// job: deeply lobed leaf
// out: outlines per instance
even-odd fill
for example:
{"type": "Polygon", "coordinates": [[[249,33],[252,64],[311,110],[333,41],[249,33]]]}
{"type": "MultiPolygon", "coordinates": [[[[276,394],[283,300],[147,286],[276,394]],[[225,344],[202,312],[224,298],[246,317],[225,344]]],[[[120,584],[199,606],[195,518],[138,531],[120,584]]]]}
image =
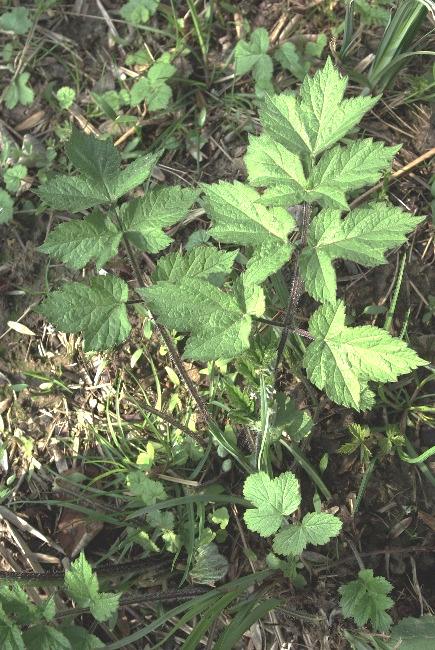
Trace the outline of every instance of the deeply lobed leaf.
{"type": "Polygon", "coordinates": [[[404,212],[399,208],[376,202],[357,208],[343,219],[339,210],[324,209],[314,217],[308,228],[308,245],[302,252],[299,259],[299,269],[305,282],[305,289],[316,299],[323,302],[336,302],[336,274],[331,262],[339,257],[369,266],[375,266],[386,263],[384,254],[388,249],[406,242],[405,233],[412,231],[424,217],[414,217],[404,212]]]}
{"type": "Polygon", "coordinates": [[[251,501],[255,508],[247,510],[244,515],[245,522],[249,529],[258,533],[264,537],[271,535],[280,527],[284,516],[289,515],[297,509],[301,501],[299,482],[291,472],[286,472],[271,480],[265,472],[259,472],[248,477],[244,485],[244,497],[251,501]]]}
{"type": "Polygon", "coordinates": [[[316,73],[313,78],[306,76],[301,86],[299,99],[283,95],[267,96],[260,112],[261,121],[267,134],[294,154],[306,158],[319,155],[348,133],[361,119],[364,114],[373,107],[380,97],[361,97],[345,100],[343,97],[347,82],[347,78],[340,78],[339,74],[334,68],[329,57],[324,67],[316,73]]]}
{"type": "Polygon", "coordinates": [[[345,311],[343,301],[333,304],[326,304],[320,307],[311,318],[309,324],[309,330],[317,339],[306,348],[304,362],[308,377],[319,389],[323,389],[332,400],[339,404],[361,410],[369,407],[373,400],[373,394],[368,388],[368,381],[388,382],[397,380],[398,376],[427,363],[402,341],[389,335],[386,331],[375,327],[367,326],[349,328],[344,325],[345,311]]]}
{"type": "Polygon", "coordinates": [[[339,591],[341,595],[340,604],[345,618],[353,618],[356,624],[362,627],[370,620],[373,628],[376,631],[387,632],[392,622],[391,617],[385,611],[393,606],[395,602],[386,595],[392,591],[393,587],[384,577],[374,577],[372,569],[364,569],[359,572],[358,579],[340,587],[339,591]]]}

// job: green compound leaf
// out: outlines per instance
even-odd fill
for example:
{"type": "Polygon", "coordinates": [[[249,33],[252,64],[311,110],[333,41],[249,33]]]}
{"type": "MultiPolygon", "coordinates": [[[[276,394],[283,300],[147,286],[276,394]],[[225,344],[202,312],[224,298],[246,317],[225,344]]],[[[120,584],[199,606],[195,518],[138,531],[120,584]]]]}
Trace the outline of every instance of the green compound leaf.
{"type": "Polygon", "coordinates": [[[71,138],[65,146],[69,158],[77,170],[81,172],[81,177],[72,177],[64,175],[58,175],[48,181],[35,191],[40,198],[56,209],[69,211],[74,213],[83,211],[99,204],[115,201],[121,196],[146,180],[161,152],[150,154],[137,159],[121,171],[120,167],[121,159],[119,152],[110,140],[101,140],[73,129],[71,138]]]}
{"type": "Polygon", "coordinates": [[[224,284],[226,277],[230,272],[239,250],[226,252],[213,247],[198,247],[183,256],[177,252],[168,254],[159,260],[156,268],[152,274],[152,279],[154,283],[164,281],[171,282],[177,284],[180,278],[196,278],[203,279],[216,286],[220,287],[224,284]]]}
{"type": "Polygon", "coordinates": [[[392,621],[391,617],[385,611],[393,607],[394,601],[386,595],[392,591],[393,587],[384,577],[374,577],[372,569],[366,569],[359,572],[358,579],[340,587],[339,592],[341,595],[340,605],[345,618],[353,618],[357,626],[362,627],[369,621],[375,631],[386,632],[390,628],[392,621]]]}
{"type": "Polygon", "coordinates": [[[118,608],[121,595],[120,593],[116,594],[112,593],[99,593],[97,598],[90,603],[90,611],[94,618],[100,622],[108,620],[116,611],[118,608]]]}
{"type": "Polygon", "coordinates": [[[114,198],[116,199],[140,185],[149,177],[152,169],[163,152],[159,151],[158,152],[141,156],[131,163],[119,173],[113,193],[114,198]]]}
{"type": "Polygon", "coordinates": [[[268,209],[258,203],[259,195],[256,190],[237,181],[233,184],[221,181],[217,184],[203,187],[205,193],[204,208],[215,226],[209,232],[217,240],[224,243],[250,245],[258,247],[266,243],[274,243],[277,248],[287,243],[288,234],[295,228],[294,218],[287,210],[280,208],[268,209]]]}
{"type": "Polygon", "coordinates": [[[132,494],[141,498],[147,506],[156,504],[158,500],[163,501],[167,496],[163,486],[160,482],[150,479],[141,471],[136,471],[128,473],[127,477],[127,483],[129,490],[132,494]]]}
{"type": "Polygon", "coordinates": [[[383,203],[372,203],[356,209],[343,219],[339,210],[323,209],[312,221],[308,229],[308,245],[302,252],[298,261],[299,269],[305,282],[305,288],[315,299],[324,302],[336,302],[336,275],[331,262],[338,258],[351,260],[369,267],[387,263],[384,254],[388,249],[406,242],[405,234],[413,230],[424,217],[415,217],[403,212],[400,208],[389,206],[383,203]]]}
{"type": "Polygon", "coordinates": [[[138,105],[144,100],[149,111],[155,111],[166,108],[172,98],[172,90],[166,81],[176,73],[176,67],[163,61],[157,61],[150,69],[146,77],[141,78],[134,85],[131,90],[130,102],[132,107],[138,105]]]}
{"type": "Polygon", "coordinates": [[[284,264],[288,262],[295,247],[289,242],[278,247],[276,246],[275,242],[266,242],[256,250],[248,262],[244,276],[246,284],[261,284],[268,277],[280,269],[284,264]]]}
{"type": "Polygon", "coordinates": [[[244,515],[245,523],[250,530],[257,532],[264,537],[270,536],[277,531],[281,524],[284,516],[289,515],[299,507],[301,500],[299,482],[291,472],[286,472],[271,480],[265,472],[259,472],[248,477],[244,485],[244,497],[251,501],[255,508],[246,511],[244,515]]]}
{"type": "Polygon", "coordinates": [[[22,35],[28,32],[32,25],[32,22],[29,16],[29,10],[24,7],[15,7],[9,12],[4,13],[0,18],[0,29],[13,32],[17,35],[22,35]]]}
{"type": "Polygon", "coordinates": [[[36,195],[53,208],[59,210],[66,210],[73,213],[82,212],[99,204],[108,202],[107,194],[100,184],[88,179],[79,177],[70,177],[62,175],[58,175],[48,181],[34,191],[36,195]]]}
{"type": "Polygon", "coordinates": [[[8,618],[5,622],[11,622],[12,618],[17,625],[31,624],[41,620],[41,615],[38,608],[30,601],[28,596],[24,590],[16,583],[11,586],[5,585],[0,585],[0,600],[1,604],[0,613],[0,620],[6,614],[8,618]]]}
{"type": "Polygon", "coordinates": [[[159,0],[130,0],[120,8],[120,14],[126,21],[131,22],[135,27],[142,23],[146,23],[152,15],[156,12],[159,2],[159,0]]]}
{"type": "Polygon", "coordinates": [[[368,381],[386,382],[397,380],[398,376],[427,363],[402,341],[389,335],[385,330],[370,326],[348,328],[344,326],[345,312],[343,301],[333,304],[325,304],[314,313],[309,322],[309,330],[317,339],[307,347],[304,357],[304,366],[311,382],[337,403],[360,410],[367,408],[373,403],[374,395],[368,388],[368,381]]]}
{"type": "Polygon", "coordinates": [[[119,173],[121,158],[119,152],[109,139],[102,140],[73,128],[70,140],[66,143],[65,148],[67,154],[74,167],[89,179],[100,184],[102,189],[106,189],[107,194],[110,198],[110,187],[116,180],[119,173]]]}
{"type": "Polygon", "coordinates": [[[62,260],[69,268],[76,269],[83,268],[93,257],[98,271],[110,259],[118,253],[118,247],[122,234],[109,218],[100,212],[92,214],[85,216],[83,220],[74,220],[58,225],[53,232],[49,234],[44,243],[37,250],[58,259],[62,260]]]}
{"type": "Polygon", "coordinates": [[[324,68],[316,73],[313,78],[306,76],[301,86],[299,98],[283,95],[267,96],[260,112],[261,121],[267,134],[294,154],[304,157],[316,156],[339,140],[355,126],[366,112],[372,108],[379,98],[361,97],[343,100],[343,97],[347,82],[346,78],[341,79],[339,74],[334,68],[329,57],[324,68]]]}
{"type": "Polygon", "coordinates": [[[38,648],[38,650],[72,650],[71,644],[67,637],[59,630],[55,628],[43,625],[34,625],[22,633],[22,637],[26,648],[38,648]]]}
{"type": "Polygon", "coordinates": [[[128,321],[125,304],[128,297],[128,286],[123,280],[112,275],[91,277],[89,284],[76,283],[66,284],[58,291],[53,292],[34,310],[44,316],[60,330],[66,332],[84,332],[84,351],[104,350],[123,342],[130,333],[131,327],[128,321]]]}
{"type": "Polygon", "coordinates": [[[30,77],[30,73],[26,72],[20,74],[19,74],[6,94],[4,99],[6,107],[9,109],[13,109],[18,104],[25,106],[34,101],[34,93],[32,89],[26,85],[30,77]]]}
{"type": "Polygon", "coordinates": [[[69,597],[75,601],[79,606],[84,607],[88,606],[89,602],[97,598],[99,591],[99,585],[97,576],[93,573],[92,568],[86,560],[83,552],[81,552],[79,557],[72,563],[70,569],[65,574],[65,586],[69,597]]]}
{"type": "Polygon", "coordinates": [[[326,544],[333,537],[337,536],[342,526],[341,522],[338,518],[331,514],[325,513],[310,513],[305,516],[300,524],[291,525],[283,527],[277,534],[274,539],[273,546],[273,550],[277,553],[285,556],[290,555],[299,556],[305,549],[308,544],[321,545],[326,544]]]}
{"type": "Polygon", "coordinates": [[[184,278],[176,285],[171,282],[161,282],[151,287],[136,290],[145,300],[152,311],[157,314],[159,322],[172,329],[191,332],[191,335],[186,345],[183,358],[206,361],[216,360],[220,358],[233,358],[248,348],[253,316],[261,316],[264,312],[265,306],[263,290],[257,286],[245,285],[242,276],[234,284],[232,294],[226,293],[203,279],[184,278]]]}
{"type": "Polygon", "coordinates": [[[409,617],[401,620],[398,624],[393,627],[390,642],[395,647],[401,640],[400,647],[401,650],[432,650],[435,645],[435,616],[431,615],[425,615],[418,618],[409,617]]]}
{"type": "Polygon", "coordinates": [[[316,200],[324,207],[340,208],[349,209],[345,196],[346,192],[376,183],[380,177],[382,172],[389,167],[400,146],[392,147],[385,147],[383,142],[373,143],[372,137],[356,141],[345,147],[338,145],[325,153],[314,168],[310,180],[310,201],[316,200]]]}
{"type": "Polygon", "coordinates": [[[269,36],[266,29],[262,28],[253,31],[249,43],[243,40],[238,42],[234,51],[235,57],[235,75],[243,75],[252,70],[252,74],[255,81],[271,80],[273,72],[273,63],[271,57],[267,54],[269,46],[269,36]]]}
{"type": "Polygon", "coordinates": [[[257,200],[263,204],[278,206],[285,206],[294,205],[307,199],[308,195],[307,191],[308,183],[305,177],[302,164],[300,158],[265,134],[258,137],[250,136],[248,150],[244,159],[248,170],[248,178],[251,185],[269,188],[257,200]]]}
{"type": "Polygon", "coordinates": [[[89,607],[91,612],[96,619],[100,621],[107,620],[116,610],[118,606],[119,600],[121,594],[100,593],[98,579],[82,552],[77,560],[72,563],[70,570],[65,573],[65,584],[66,590],[71,599],[75,601],[80,607],[89,607]]]}
{"type": "Polygon", "coordinates": [[[148,192],[144,197],[140,197],[122,205],[120,213],[121,220],[124,231],[128,233],[129,240],[138,248],[149,253],[156,253],[165,248],[174,240],[163,232],[162,228],[175,224],[186,215],[189,209],[199,195],[199,190],[194,190],[177,186],[154,188],[148,192]]]}

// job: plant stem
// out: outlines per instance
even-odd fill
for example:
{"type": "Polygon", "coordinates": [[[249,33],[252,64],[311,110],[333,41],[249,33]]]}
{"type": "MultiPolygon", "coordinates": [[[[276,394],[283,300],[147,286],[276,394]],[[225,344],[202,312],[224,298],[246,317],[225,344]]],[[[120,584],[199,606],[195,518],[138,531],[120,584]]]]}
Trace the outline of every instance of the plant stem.
{"type": "Polygon", "coordinates": [[[314,341],[315,337],[307,331],[306,330],[289,325],[285,325],[284,323],[276,322],[272,320],[260,317],[254,317],[253,320],[272,326],[283,328],[287,328],[288,331],[309,339],[314,341]]]}
{"type": "MultiPolygon", "coordinates": [[[[294,312],[296,311],[303,288],[303,280],[297,265],[297,261],[300,253],[297,253],[295,261],[295,273],[293,283],[291,289],[286,313],[283,325],[283,329],[277,352],[275,364],[275,375],[282,357],[288,334],[292,331],[291,324],[294,312]]],[[[307,233],[308,229],[310,212],[309,205],[306,201],[303,205],[303,213],[301,233],[301,244],[303,248],[307,244],[307,233]]]]}
{"type": "Polygon", "coordinates": [[[187,435],[191,437],[200,445],[204,448],[208,446],[206,442],[196,434],[190,430],[185,426],[169,414],[161,411],[150,406],[145,404],[141,404],[141,408],[157,416],[168,423],[184,432],[187,435]]]}

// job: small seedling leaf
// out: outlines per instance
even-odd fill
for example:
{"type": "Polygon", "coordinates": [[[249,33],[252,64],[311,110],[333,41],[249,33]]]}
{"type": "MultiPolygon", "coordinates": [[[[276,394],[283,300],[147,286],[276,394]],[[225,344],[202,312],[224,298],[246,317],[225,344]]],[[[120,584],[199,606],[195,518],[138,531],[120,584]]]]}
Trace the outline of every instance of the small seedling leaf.
{"type": "Polygon", "coordinates": [[[359,571],[358,579],[340,587],[339,591],[341,595],[340,604],[345,618],[353,618],[357,626],[362,627],[369,621],[375,631],[386,632],[390,628],[392,621],[391,617],[385,612],[394,605],[394,601],[387,595],[392,591],[393,587],[386,579],[380,576],[374,577],[373,570],[369,569],[359,571]]]}
{"type": "Polygon", "coordinates": [[[6,107],[9,109],[13,109],[18,104],[25,106],[34,101],[34,93],[32,89],[26,85],[30,77],[30,73],[26,72],[20,74],[19,74],[6,94],[4,99],[6,107]]]}
{"type": "Polygon", "coordinates": [[[255,81],[259,82],[264,80],[269,81],[273,73],[273,63],[271,57],[267,54],[269,46],[269,36],[267,30],[262,28],[253,31],[249,42],[242,40],[237,43],[234,53],[235,57],[235,75],[243,75],[252,70],[252,75],[255,81]]]}
{"type": "Polygon", "coordinates": [[[17,35],[22,35],[28,32],[32,25],[28,8],[24,7],[14,7],[11,11],[3,14],[0,18],[0,29],[13,32],[17,35]]]}
{"type": "Polygon", "coordinates": [[[176,73],[176,67],[163,61],[157,61],[150,69],[147,76],[140,79],[135,83],[131,90],[131,94],[130,98],[131,106],[136,106],[145,100],[148,111],[155,111],[163,109],[167,107],[172,97],[172,90],[166,81],[176,73]]]}
{"type": "Polygon", "coordinates": [[[331,514],[325,513],[309,513],[303,518],[302,523],[283,527],[277,534],[274,539],[273,546],[274,551],[281,555],[292,555],[297,556],[301,554],[309,543],[316,545],[322,545],[327,543],[333,537],[337,536],[342,526],[341,522],[338,518],[331,514]]]}
{"type": "Polygon", "coordinates": [[[291,472],[286,472],[271,480],[265,472],[259,472],[248,477],[244,485],[244,496],[256,507],[246,511],[244,515],[245,523],[250,530],[257,532],[264,537],[268,537],[277,531],[281,524],[284,516],[289,515],[297,509],[301,501],[299,482],[291,472]]]}

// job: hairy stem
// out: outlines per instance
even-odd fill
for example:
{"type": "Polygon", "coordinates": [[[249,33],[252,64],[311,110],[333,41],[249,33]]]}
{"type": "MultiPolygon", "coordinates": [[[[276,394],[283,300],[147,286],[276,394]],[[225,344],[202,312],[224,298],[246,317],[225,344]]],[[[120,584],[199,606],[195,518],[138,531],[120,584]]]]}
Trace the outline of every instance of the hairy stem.
{"type": "Polygon", "coordinates": [[[146,404],[141,404],[141,408],[157,416],[168,423],[184,432],[184,433],[192,438],[200,445],[204,448],[208,446],[206,442],[201,438],[169,414],[161,411],[153,407],[146,404]]]}
{"type": "MultiPolygon", "coordinates": [[[[288,334],[292,331],[291,322],[298,305],[303,289],[303,280],[297,265],[297,261],[300,253],[298,253],[295,260],[295,273],[283,326],[283,330],[281,336],[277,352],[275,364],[275,373],[276,373],[282,357],[288,334]]],[[[303,248],[306,245],[307,241],[307,235],[310,215],[309,204],[305,202],[303,205],[303,215],[301,233],[301,244],[303,248]]]]}

